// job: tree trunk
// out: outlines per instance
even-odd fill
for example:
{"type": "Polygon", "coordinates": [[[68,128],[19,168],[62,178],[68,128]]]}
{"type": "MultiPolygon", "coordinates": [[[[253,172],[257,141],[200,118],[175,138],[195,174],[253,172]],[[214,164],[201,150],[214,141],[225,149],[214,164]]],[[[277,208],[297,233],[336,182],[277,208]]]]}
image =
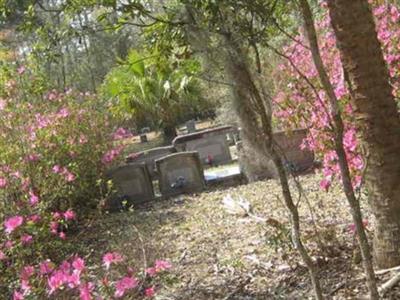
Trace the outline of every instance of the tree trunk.
{"type": "Polygon", "coordinates": [[[329,11],[333,28],[335,32],[344,68],[348,74],[353,87],[352,103],[354,107],[359,131],[368,154],[365,181],[372,210],[375,216],[374,255],[378,267],[387,268],[400,265],[400,130],[400,119],[389,82],[389,75],[375,29],[373,17],[367,0],[328,0],[329,11]]]}
{"type": "Polygon", "coordinates": [[[239,117],[242,129],[244,139],[261,154],[267,159],[271,158],[277,170],[281,186],[283,198],[286,206],[290,213],[290,217],[292,232],[292,239],[295,246],[309,271],[316,300],[323,299],[323,295],[318,276],[318,271],[301,239],[301,235],[299,214],[297,206],[294,204],[290,189],[286,172],[283,164],[280,150],[273,139],[273,133],[271,125],[271,120],[268,114],[268,109],[263,102],[263,99],[251,75],[244,55],[240,47],[230,34],[224,34],[225,48],[227,52],[225,60],[225,70],[232,82],[233,99],[235,110],[239,117]]]}
{"type": "Polygon", "coordinates": [[[367,279],[367,284],[371,299],[379,299],[379,297],[371,255],[370,247],[368,241],[362,222],[362,215],[360,205],[358,200],[355,196],[354,190],[352,185],[350,172],[343,142],[344,127],[337,99],[334,90],[327,73],[321,57],[315,28],[311,10],[307,0],[300,0],[300,8],[302,12],[304,20],[304,25],[313,59],[316,68],[322,85],[328,96],[331,112],[331,117],[333,121],[334,131],[335,151],[338,157],[343,187],[347,199],[349,204],[352,217],[356,227],[357,238],[363,260],[363,264],[367,279]]]}

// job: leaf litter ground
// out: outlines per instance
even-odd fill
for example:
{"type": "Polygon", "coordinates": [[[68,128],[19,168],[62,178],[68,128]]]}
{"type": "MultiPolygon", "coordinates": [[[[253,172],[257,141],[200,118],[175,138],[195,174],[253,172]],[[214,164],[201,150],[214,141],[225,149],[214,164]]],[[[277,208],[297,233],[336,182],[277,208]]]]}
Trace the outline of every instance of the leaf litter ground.
{"type": "MultiPolygon", "coordinates": [[[[86,227],[83,240],[84,248],[90,257],[95,257],[107,250],[121,252],[139,268],[151,263],[159,257],[171,261],[174,267],[159,290],[157,299],[225,299],[312,299],[312,290],[307,271],[299,256],[293,248],[290,239],[290,227],[287,212],[282,200],[280,186],[276,180],[268,180],[230,188],[218,188],[195,195],[184,195],[167,200],[151,203],[145,207],[136,208],[132,211],[110,214],[98,218],[86,227]],[[240,196],[250,202],[252,210],[250,215],[228,213],[221,202],[229,193],[234,199],[240,196]]],[[[299,177],[303,191],[301,198],[297,191],[295,183],[291,182],[293,192],[301,213],[303,239],[311,255],[319,267],[322,286],[328,299],[358,299],[367,293],[360,258],[351,228],[352,223],[345,197],[339,185],[334,185],[327,193],[319,188],[320,174],[311,174],[299,177]]],[[[371,227],[372,219],[366,205],[365,195],[360,196],[364,217],[371,227]]],[[[388,299],[400,299],[400,288],[394,288],[386,295],[388,299]]],[[[379,277],[380,283],[388,279],[392,274],[388,273],[379,277]]]]}

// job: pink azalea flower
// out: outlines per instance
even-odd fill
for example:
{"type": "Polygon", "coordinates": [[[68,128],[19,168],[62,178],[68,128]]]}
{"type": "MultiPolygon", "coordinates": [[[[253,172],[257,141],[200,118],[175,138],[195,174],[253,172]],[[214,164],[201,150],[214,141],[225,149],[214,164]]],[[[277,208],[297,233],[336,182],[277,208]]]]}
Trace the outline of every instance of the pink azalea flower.
{"type": "Polygon", "coordinates": [[[114,295],[117,298],[124,296],[125,292],[128,290],[136,288],[138,285],[138,281],[136,278],[127,276],[121,279],[122,280],[117,281],[115,285],[116,291],[114,295]]]}
{"type": "Polygon", "coordinates": [[[68,171],[66,171],[64,175],[65,176],[65,180],[68,182],[71,182],[75,180],[76,178],[76,176],[70,172],[68,171]]]}
{"type": "Polygon", "coordinates": [[[155,294],[155,292],[154,287],[150,287],[146,289],[145,292],[145,296],[150,298],[154,296],[155,294]]]}
{"type": "Polygon", "coordinates": [[[71,270],[71,264],[67,261],[63,261],[60,266],[60,270],[65,273],[69,273],[71,270]]]}
{"type": "Polygon", "coordinates": [[[80,285],[81,281],[80,280],[80,273],[76,272],[74,272],[70,275],[68,275],[68,280],[67,278],[68,283],[68,287],[72,289],[80,285]]]}
{"type": "Polygon", "coordinates": [[[16,216],[8,218],[4,223],[5,231],[8,235],[9,234],[23,224],[24,218],[21,216],[16,216]]]}
{"type": "Polygon", "coordinates": [[[20,276],[21,280],[29,280],[30,277],[34,274],[35,270],[33,266],[25,266],[22,270],[20,276]]]}
{"type": "Polygon", "coordinates": [[[69,112],[67,108],[62,108],[57,114],[57,116],[61,118],[65,118],[69,116],[69,112]]]}
{"type": "Polygon", "coordinates": [[[64,284],[68,282],[68,275],[63,272],[64,271],[59,270],[55,272],[49,277],[47,284],[49,284],[48,285],[49,294],[51,295],[53,293],[58,289],[62,287],[64,284]]]}
{"type": "Polygon", "coordinates": [[[67,220],[74,220],[76,217],[76,215],[74,211],[70,209],[66,211],[65,211],[63,215],[64,215],[64,219],[67,220]]]}
{"type": "Polygon", "coordinates": [[[50,232],[53,234],[57,234],[58,232],[59,223],[55,221],[51,221],[53,222],[50,222],[50,232]]]}
{"type": "Polygon", "coordinates": [[[13,296],[13,300],[23,300],[24,298],[24,297],[23,293],[22,293],[18,291],[14,291],[13,296]]]}
{"type": "Polygon", "coordinates": [[[39,203],[39,198],[33,191],[29,191],[29,195],[30,197],[29,202],[31,206],[33,206],[37,205],[38,201],[39,203]]]}
{"type": "Polygon", "coordinates": [[[58,165],[54,165],[52,169],[54,174],[55,172],[57,174],[61,172],[62,171],[62,167],[61,167],[58,165]]]}
{"type": "Polygon", "coordinates": [[[29,216],[27,220],[34,223],[38,223],[41,219],[41,217],[39,215],[35,214],[30,216],[29,216]]]}
{"type": "Polygon", "coordinates": [[[0,177],[0,188],[5,188],[7,185],[7,179],[3,177],[0,177]]]}
{"type": "Polygon", "coordinates": [[[39,270],[41,275],[45,275],[51,273],[54,269],[54,264],[49,260],[47,260],[39,264],[39,270]]]}
{"type": "Polygon", "coordinates": [[[320,187],[324,189],[326,191],[328,191],[329,187],[330,187],[331,183],[329,180],[325,179],[323,179],[320,183],[320,187]]]}
{"type": "Polygon", "coordinates": [[[156,268],[152,267],[148,268],[144,271],[150,276],[153,277],[157,274],[156,268]]]}
{"type": "Polygon", "coordinates": [[[94,284],[90,282],[85,284],[84,284],[79,287],[80,295],[80,300],[92,300],[91,292],[94,288],[94,284]]]}
{"type": "Polygon", "coordinates": [[[169,262],[162,260],[156,260],[155,265],[155,267],[158,272],[166,270],[171,268],[172,266],[169,262]]]}
{"type": "Polygon", "coordinates": [[[35,154],[30,154],[26,157],[26,161],[30,162],[34,162],[39,160],[39,155],[35,154]]]}
{"type": "Polygon", "coordinates": [[[112,263],[118,263],[123,261],[123,258],[119,253],[115,252],[109,252],[104,255],[102,261],[103,259],[103,263],[107,270],[110,266],[112,263]]]}
{"type": "Polygon", "coordinates": [[[21,280],[21,282],[20,287],[24,294],[24,295],[28,293],[31,289],[31,287],[28,280],[21,280]]]}
{"type": "Polygon", "coordinates": [[[65,240],[66,239],[66,235],[65,232],[60,232],[59,235],[60,239],[65,240]]]}
{"type": "Polygon", "coordinates": [[[31,235],[25,234],[23,236],[22,234],[21,241],[23,245],[28,245],[32,243],[33,241],[33,237],[31,235]]]}
{"type": "Polygon", "coordinates": [[[0,261],[5,260],[7,258],[3,251],[1,249],[0,251],[0,261]]]}
{"type": "Polygon", "coordinates": [[[53,220],[60,220],[62,216],[62,213],[60,212],[53,212],[52,215],[53,220]]]}
{"type": "Polygon", "coordinates": [[[77,257],[73,260],[72,265],[72,267],[78,272],[76,273],[81,273],[85,268],[85,263],[83,259],[79,257],[77,257]]]}

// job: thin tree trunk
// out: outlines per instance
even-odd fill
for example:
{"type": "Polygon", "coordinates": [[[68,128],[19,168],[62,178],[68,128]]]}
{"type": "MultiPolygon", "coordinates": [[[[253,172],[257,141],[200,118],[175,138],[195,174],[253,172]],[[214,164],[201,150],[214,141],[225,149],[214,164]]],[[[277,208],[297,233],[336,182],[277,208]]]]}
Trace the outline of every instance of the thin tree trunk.
{"type": "Polygon", "coordinates": [[[262,112],[258,109],[255,109],[254,104],[258,107],[264,106],[261,96],[253,80],[242,52],[240,48],[229,34],[224,34],[228,54],[226,58],[226,70],[231,79],[234,84],[233,88],[235,109],[239,117],[242,127],[244,138],[248,140],[249,144],[258,149],[258,152],[262,153],[266,159],[271,158],[278,172],[284,201],[291,215],[292,233],[292,238],[294,243],[309,271],[316,299],[323,299],[322,291],[320,285],[315,265],[308,253],[301,239],[300,223],[298,210],[292,199],[287,177],[278,148],[274,142],[271,124],[271,120],[268,116],[266,109],[262,112]]]}
{"type": "Polygon", "coordinates": [[[375,261],[380,268],[389,268],[400,264],[400,143],[400,119],[389,82],[388,70],[384,60],[380,44],[378,40],[372,13],[367,0],[328,0],[329,11],[332,25],[336,35],[338,48],[339,48],[344,69],[346,70],[352,83],[354,94],[352,101],[354,107],[358,128],[369,157],[365,180],[371,207],[375,216],[374,251],[375,261]]]}
{"type": "Polygon", "coordinates": [[[371,299],[379,299],[376,281],[368,239],[365,232],[362,221],[362,215],[359,202],[355,196],[343,142],[344,127],[336,96],[332,85],[327,74],[320,54],[316,32],[310,7],[307,0],[300,0],[300,6],[304,20],[304,26],[309,42],[314,63],[324,89],[327,93],[330,104],[332,118],[335,128],[335,150],[338,157],[344,191],[349,204],[353,220],[355,224],[358,242],[363,260],[364,269],[367,277],[367,284],[370,294],[371,299]]]}

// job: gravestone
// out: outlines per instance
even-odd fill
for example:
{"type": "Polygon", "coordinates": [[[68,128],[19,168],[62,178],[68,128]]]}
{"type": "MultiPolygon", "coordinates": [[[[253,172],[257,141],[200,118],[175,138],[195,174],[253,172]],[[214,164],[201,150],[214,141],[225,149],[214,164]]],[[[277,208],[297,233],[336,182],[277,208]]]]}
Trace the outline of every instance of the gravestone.
{"type": "Polygon", "coordinates": [[[179,152],[156,160],[156,165],[159,176],[159,186],[161,194],[165,197],[167,197],[184,193],[190,193],[199,192],[204,189],[205,183],[202,165],[197,152],[179,152]]]}
{"type": "Polygon", "coordinates": [[[141,134],[140,137],[140,142],[143,143],[144,143],[148,142],[147,135],[145,134],[141,134]]]}
{"type": "Polygon", "coordinates": [[[156,166],[155,165],[155,160],[173,153],[176,153],[176,149],[172,146],[167,146],[165,147],[159,147],[136,153],[129,154],[126,158],[126,162],[129,163],[145,163],[146,166],[151,178],[153,179],[157,178],[156,166]]]}
{"type": "Polygon", "coordinates": [[[179,152],[188,151],[198,151],[200,158],[200,160],[203,164],[216,165],[228,163],[232,161],[232,157],[230,151],[227,139],[227,134],[235,130],[232,126],[223,126],[217,128],[209,129],[190,134],[179,136],[174,139],[172,143],[179,152]]]}
{"type": "Polygon", "coordinates": [[[186,121],[186,125],[187,133],[192,133],[196,132],[196,124],[195,120],[191,120],[187,122],[186,121]]]}
{"type": "Polygon", "coordinates": [[[115,206],[121,205],[122,201],[127,200],[128,205],[135,204],[139,204],[153,199],[154,195],[153,186],[147,169],[144,163],[140,164],[127,164],[116,167],[107,172],[107,176],[113,183],[113,185],[116,190],[116,194],[111,200],[110,206],[115,209],[115,206]]]}
{"type": "MultiPolygon", "coordinates": [[[[288,170],[296,173],[304,171],[310,168],[314,165],[314,154],[309,150],[300,148],[301,143],[307,134],[307,130],[303,129],[298,129],[289,133],[283,132],[278,132],[274,133],[274,140],[278,146],[278,150],[283,156],[284,165],[288,170]]],[[[256,152],[252,147],[247,145],[247,143],[239,142],[237,144],[239,163],[243,171],[250,182],[260,180],[271,178],[277,178],[277,171],[271,159],[265,159],[265,157],[256,152]]]]}
{"type": "Polygon", "coordinates": [[[274,139],[282,151],[283,149],[284,157],[283,156],[285,166],[296,172],[303,171],[313,166],[314,160],[314,153],[308,149],[304,149],[304,150],[300,148],[302,142],[307,135],[307,129],[297,129],[299,130],[294,130],[288,133],[282,131],[274,133],[274,139]]]}

